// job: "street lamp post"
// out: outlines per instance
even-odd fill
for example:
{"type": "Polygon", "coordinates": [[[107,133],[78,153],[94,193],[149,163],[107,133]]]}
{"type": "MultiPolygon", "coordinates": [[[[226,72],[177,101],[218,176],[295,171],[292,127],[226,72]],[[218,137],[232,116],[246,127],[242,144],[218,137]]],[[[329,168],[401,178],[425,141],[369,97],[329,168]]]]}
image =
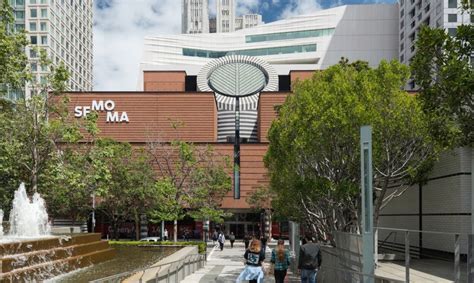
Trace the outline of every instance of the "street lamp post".
{"type": "Polygon", "coordinates": [[[264,69],[257,64],[253,64],[244,61],[238,62],[227,62],[223,61],[222,64],[213,67],[208,76],[208,86],[216,93],[228,97],[235,98],[235,125],[234,148],[234,199],[240,199],[240,120],[241,116],[240,103],[240,98],[251,96],[259,93],[264,89],[268,82],[268,75],[264,69]]]}

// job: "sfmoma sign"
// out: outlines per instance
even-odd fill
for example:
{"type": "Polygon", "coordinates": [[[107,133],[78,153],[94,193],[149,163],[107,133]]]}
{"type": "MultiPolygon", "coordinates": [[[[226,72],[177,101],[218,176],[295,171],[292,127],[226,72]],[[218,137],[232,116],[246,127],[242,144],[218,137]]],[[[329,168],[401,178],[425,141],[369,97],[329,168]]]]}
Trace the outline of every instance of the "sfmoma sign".
{"type": "Polygon", "coordinates": [[[74,111],[74,116],[77,118],[87,117],[86,116],[93,111],[102,112],[106,112],[106,122],[111,123],[122,123],[124,122],[128,124],[129,120],[127,112],[123,111],[124,112],[115,111],[115,102],[112,100],[92,100],[91,106],[75,106],[74,111]]]}

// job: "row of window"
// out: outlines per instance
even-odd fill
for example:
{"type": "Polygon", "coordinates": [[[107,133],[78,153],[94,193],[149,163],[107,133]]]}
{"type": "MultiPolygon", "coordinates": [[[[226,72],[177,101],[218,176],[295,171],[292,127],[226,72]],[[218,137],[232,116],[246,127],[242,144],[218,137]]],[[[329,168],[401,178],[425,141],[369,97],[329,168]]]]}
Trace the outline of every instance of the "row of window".
{"type": "Polygon", "coordinates": [[[182,54],[185,56],[199,57],[208,58],[218,58],[223,57],[229,55],[236,55],[259,56],[298,53],[315,52],[317,48],[315,44],[308,44],[304,45],[290,46],[267,48],[253,49],[242,50],[226,51],[216,51],[195,49],[183,48],[182,54]]]}
{"type": "MultiPolygon", "coordinates": [[[[458,8],[458,0],[448,0],[448,8],[458,8]]],[[[400,1],[400,7],[403,7],[405,2],[404,0],[400,0],[399,3],[400,1]]],[[[415,0],[411,0],[411,4],[414,4],[415,0]]],[[[419,4],[421,4],[422,1],[421,0],[419,4]]]]}
{"type": "MultiPolygon", "coordinates": [[[[10,0],[10,4],[13,6],[24,6],[26,1],[24,0],[10,0]]],[[[47,4],[48,2],[48,0],[27,0],[29,4],[47,4]]]]}
{"type": "Polygon", "coordinates": [[[300,31],[284,32],[264,34],[252,35],[247,35],[245,39],[247,44],[248,43],[268,41],[286,40],[302,38],[319,37],[324,36],[328,36],[333,34],[335,29],[333,28],[329,28],[325,29],[321,29],[309,30],[300,31]]]}

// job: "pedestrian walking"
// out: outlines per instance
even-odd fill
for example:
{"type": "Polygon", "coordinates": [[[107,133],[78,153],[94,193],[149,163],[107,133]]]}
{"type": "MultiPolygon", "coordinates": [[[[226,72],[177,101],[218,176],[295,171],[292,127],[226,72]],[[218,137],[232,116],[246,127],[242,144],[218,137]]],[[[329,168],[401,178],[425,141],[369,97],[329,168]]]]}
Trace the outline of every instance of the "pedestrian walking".
{"type": "Polygon", "coordinates": [[[305,236],[306,244],[302,245],[300,248],[298,264],[298,268],[301,273],[301,283],[316,283],[317,273],[321,265],[322,261],[320,246],[313,242],[313,238],[311,232],[306,232],[305,236]]]}
{"type": "Polygon", "coordinates": [[[261,247],[261,243],[258,239],[253,239],[250,243],[249,248],[245,251],[244,255],[246,267],[240,274],[236,281],[238,283],[239,283],[243,280],[249,280],[249,283],[263,283],[264,277],[264,272],[262,267],[262,263],[265,258],[265,254],[261,247]]]}
{"type": "Polygon", "coordinates": [[[217,245],[218,235],[217,231],[215,229],[212,236],[213,244],[216,245],[217,245]]]}
{"type": "Polygon", "coordinates": [[[264,236],[262,236],[261,241],[263,251],[266,252],[267,240],[268,239],[264,236]]]}
{"type": "Polygon", "coordinates": [[[163,240],[166,241],[168,240],[168,232],[166,228],[165,227],[164,232],[163,240]]]}
{"type": "Polygon", "coordinates": [[[290,254],[288,249],[285,249],[284,245],[284,241],[280,239],[277,243],[277,247],[276,248],[272,250],[271,258],[271,262],[273,266],[273,271],[275,279],[275,283],[284,283],[284,280],[286,276],[290,263],[290,254]]]}
{"type": "Polygon", "coordinates": [[[220,248],[221,251],[223,251],[225,241],[225,237],[223,232],[221,232],[218,237],[218,241],[220,248]]]}
{"type": "Polygon", "coordinates": [[[229,239],[231,244],[231,248],[233,248],[233,245],[235,241],[235,236],[233,232],[231,232],[230,236],[229,234],[229,239]]]}
{"type": "Polygon", "coordinates": [[[249,246],[250,241],[250,237],[247,233],[244,237],[245,250],[247,250],[249,246]]]}

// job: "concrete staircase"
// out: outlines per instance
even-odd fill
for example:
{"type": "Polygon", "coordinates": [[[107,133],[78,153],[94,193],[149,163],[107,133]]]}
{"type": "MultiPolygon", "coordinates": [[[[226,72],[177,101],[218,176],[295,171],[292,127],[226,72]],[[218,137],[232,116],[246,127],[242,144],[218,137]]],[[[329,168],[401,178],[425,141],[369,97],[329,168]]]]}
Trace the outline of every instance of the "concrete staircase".
{"type": "Polygon", "coordinates": [[[101,234],[73,234],[75,235],[13,242],[0,244],[0,261],[1,263],[0,282],[33,282],[40,281],[80,268],[111,259],[115,254],[115,250],[109,247],[108,243],[101,240],[101,234]]]}

